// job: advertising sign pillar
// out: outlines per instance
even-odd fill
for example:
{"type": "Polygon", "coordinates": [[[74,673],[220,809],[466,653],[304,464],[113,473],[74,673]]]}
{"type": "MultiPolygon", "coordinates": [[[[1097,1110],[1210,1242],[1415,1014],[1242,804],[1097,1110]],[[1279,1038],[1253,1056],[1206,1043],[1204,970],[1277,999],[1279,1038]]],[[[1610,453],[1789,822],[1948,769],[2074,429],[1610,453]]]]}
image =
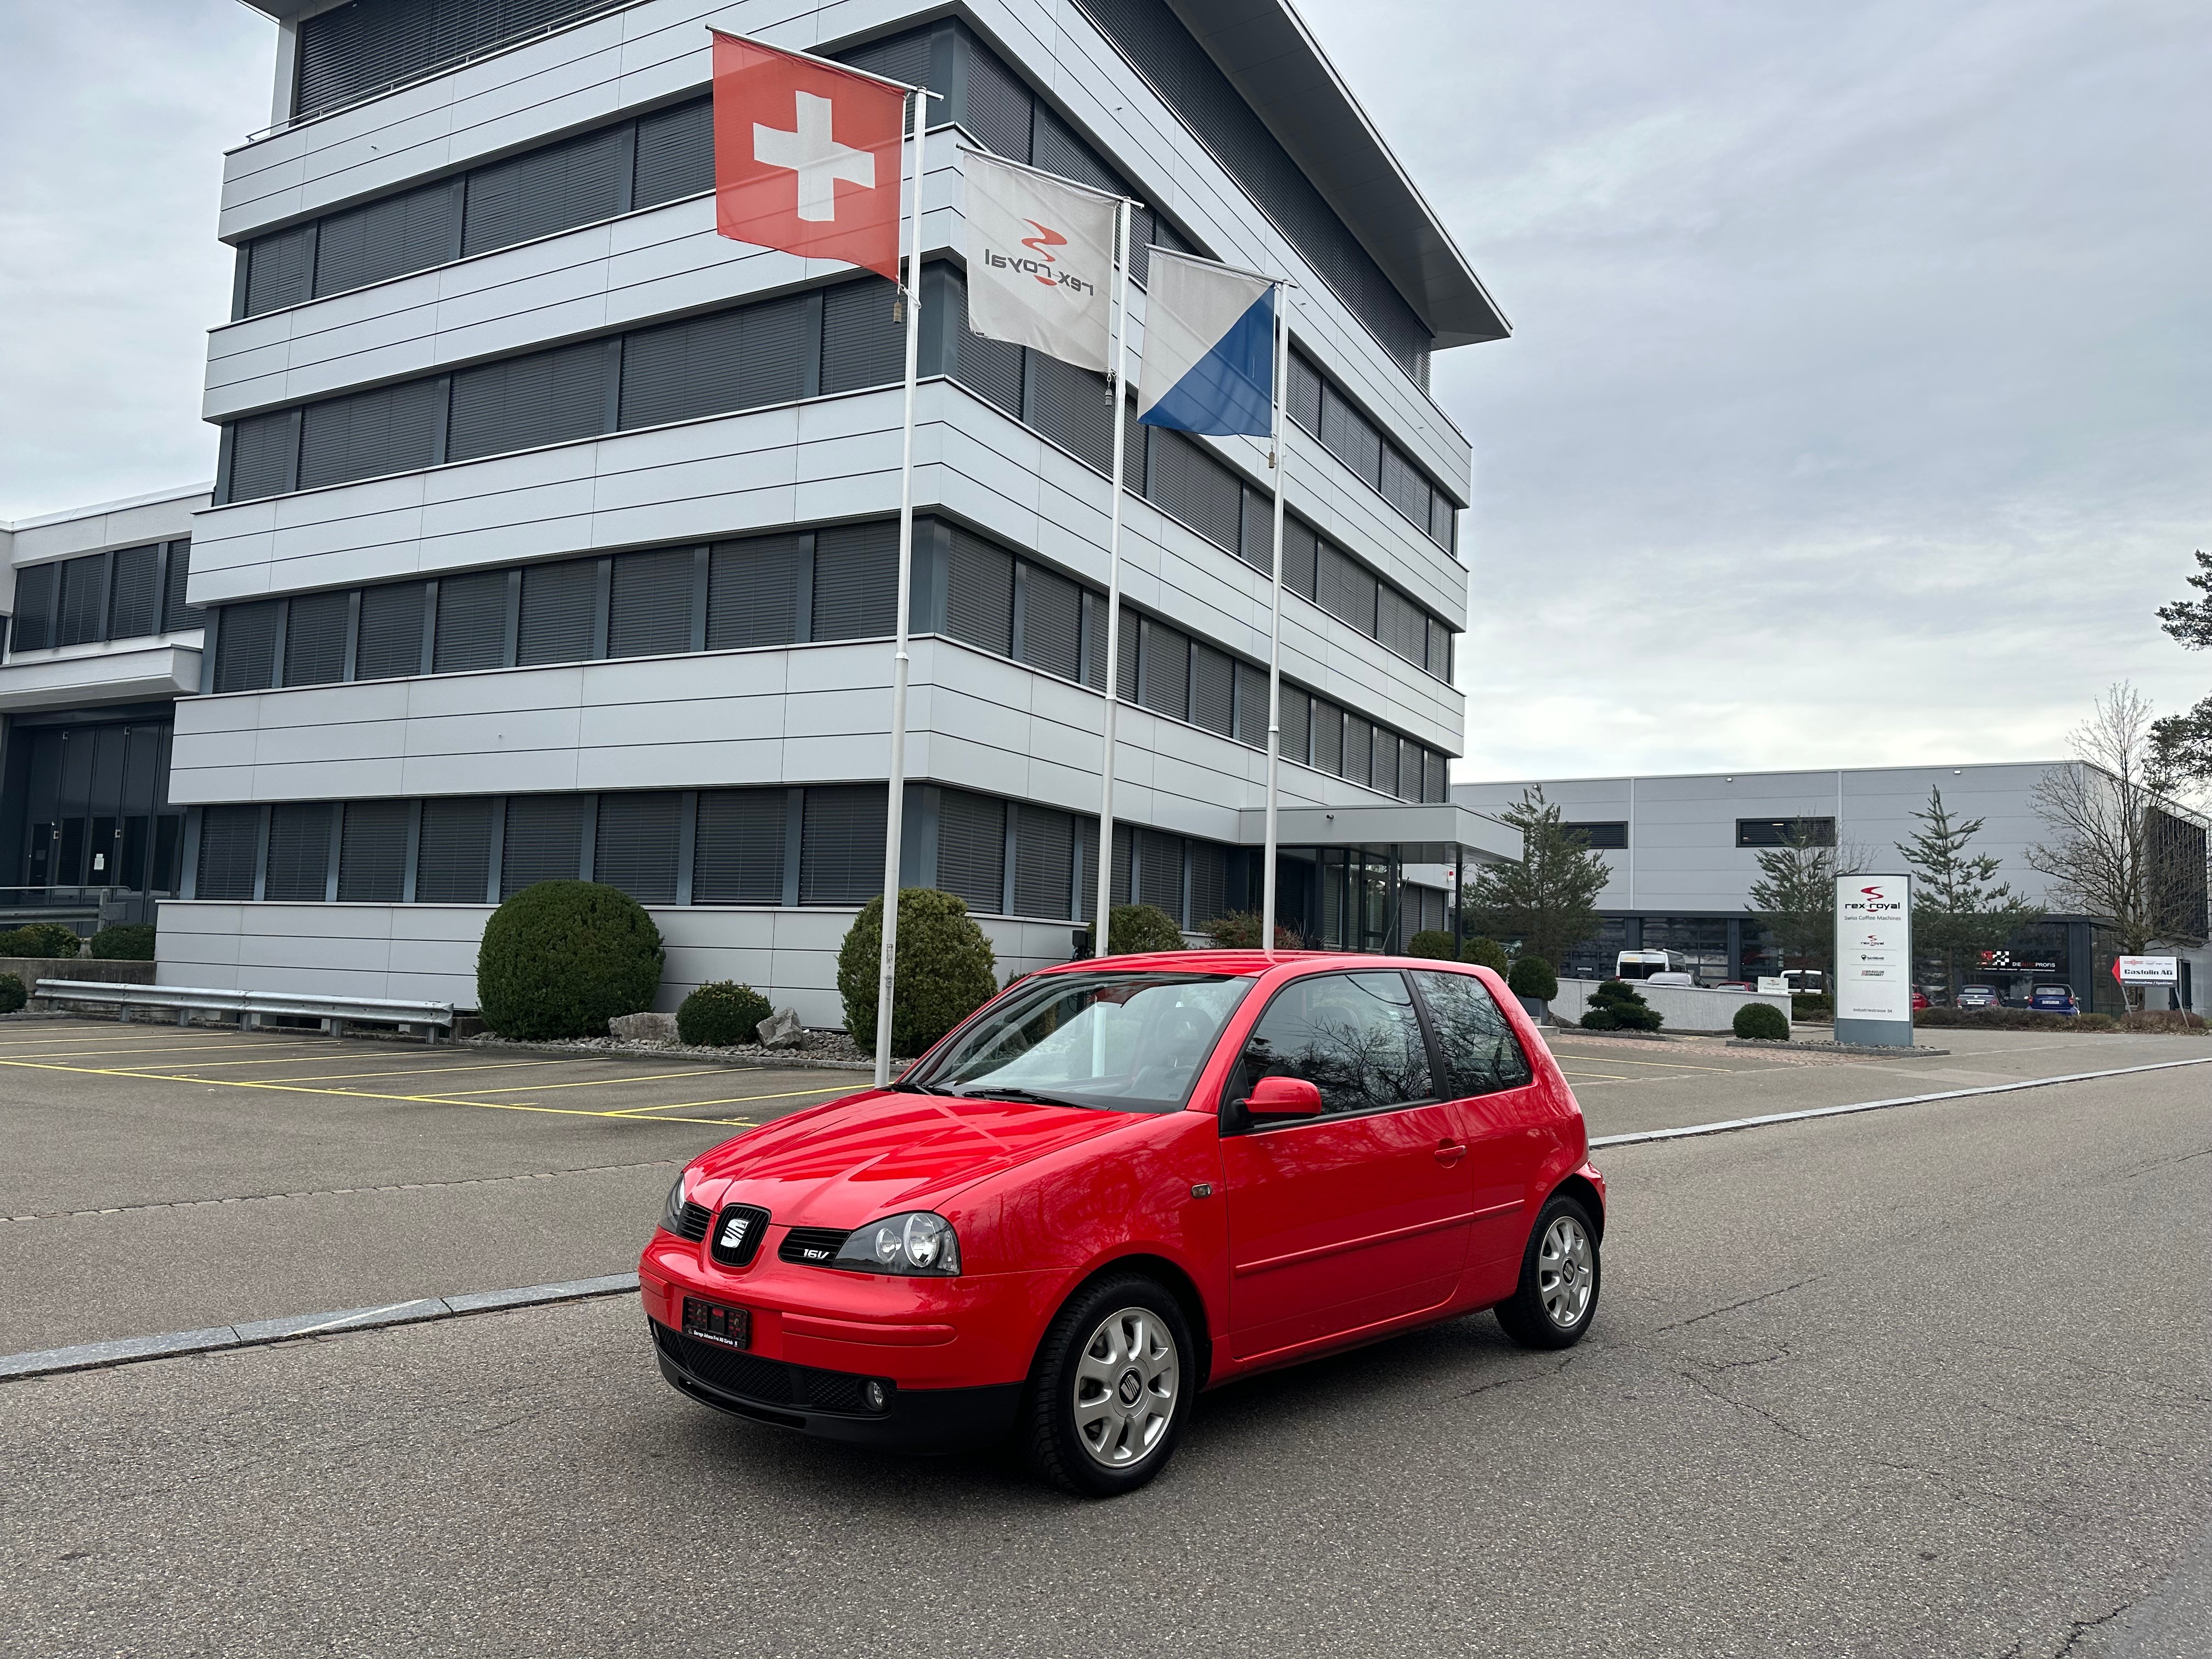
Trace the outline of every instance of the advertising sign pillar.
{"type": "Polygon", "coordinates": [[[1910,1048],[1913,1043],[1910,878],[1904,875],[1853,875],[1836,878],[1834,1008],[1837,1043],[1910,1048]]]}

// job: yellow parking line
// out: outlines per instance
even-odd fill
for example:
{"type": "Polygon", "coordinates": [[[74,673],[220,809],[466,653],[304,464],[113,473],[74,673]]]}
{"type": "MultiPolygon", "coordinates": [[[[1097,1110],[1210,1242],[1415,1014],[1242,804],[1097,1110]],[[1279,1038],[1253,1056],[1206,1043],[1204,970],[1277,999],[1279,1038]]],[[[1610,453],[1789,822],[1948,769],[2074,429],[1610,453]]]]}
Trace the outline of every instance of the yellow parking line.
{"type": "Polygon", "coordinates": [[[696,1077],[703,1067],[695,1066],[683,1072],[630,1077],[617,1077],[532,1085],[514,1085],[504,1088],[452,1091],[457,1094],[471,1096],[550,1089],[569,1089],[696,1077]]]}
{"type": "MultiPolygon", "coordinates": [[[[232,1042],[221,1043],[137,1044],[112,1048],[71,1048],[15,1055],[15,1058],[27,1060],[49,1059],[88,1058],[151,1052],[197,1052],[225,1051],[234,1049],[238,1044],[232,1042]]],[[[297,1059],[311,1057],[307,1055],[293,1055],[289,1058],[297,1059]]]]}
{"type": "MultiPolygon", "coordinates": [[[[1626,1064],[1638,1066],[1701,1072],[1731,1073],[1742,1068],[1692,1065],[1685,1062],[1671,1061],[1640,1061],[1631,1059],[1607,1056],[1603,1064],[1626,1064]]],[[[1568,1056],[1577,1060],[1587,1056],[1568,1056]]]]}
{"type": "MultiPolygon", "coordinates": [[[[395,1067],[379,1070],[290,1079],[289,1081],[316,1081],[354,1078],[403,1075],[422,1072],[468,1071],[561,1065],[571,1063],[556,1059],[428,1067],[395,1067]]],[[[292,1055],[275,1059],[206,1062],[162,1062],[159,1064],[191,1065],[198,1072],[239,1066],[307,1063],[323,1057],[319,1055],[292,1055]]],[[[154,1067],[124,1067],[146,1076],[181,1075],[161,1072],[154,1067]]]]}
{"type": "Polygon", "coordinates": [[[88,1075],[113,1076],[139,1080],[195,1081],[211,1086],[404,1103],[464,1106],[623,1121],[660,1122],[696,1122],[713,1127],[750,1126],[750,1120],[714,1118],[659,1118],[640,1120],[617,1112],[560,1108],[526,1103],[506,1103],[451,1097],[436,1095],[404,1095],[362,1091],[299,1087],[284,1082],[197,1078],[113,1068],[63,1066],[23,1060],[0,1059],[0,1066],[88,1075]]]}
{"type": "Polygon", "coordinates": [[[657,1106],[643,1106],[613,1109],[611,1115],[635,1115],[662,1110],[697,1109],[724,1104],[797,1097],[808,1095],[844,1092],[859,1092],[839,1086],[809,1089],[696,1102],[676,1102],[657,1106]]]}

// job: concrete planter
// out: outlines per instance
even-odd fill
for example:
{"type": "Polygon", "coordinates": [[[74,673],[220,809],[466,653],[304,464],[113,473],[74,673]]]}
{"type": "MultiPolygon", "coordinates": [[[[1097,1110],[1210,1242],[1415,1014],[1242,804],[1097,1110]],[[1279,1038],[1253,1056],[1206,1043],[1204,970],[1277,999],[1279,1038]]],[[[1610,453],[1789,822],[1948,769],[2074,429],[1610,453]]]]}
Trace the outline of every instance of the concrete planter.
{"type": "MultiPolygon", "coordinates": [[[[1638,982],[1634,986],[1650,1006],[1662,1013],[1664,1032],[1731,1036],[1735,1012],[1749,1003],[1763,1003],[1774,1007],[1788,1019],[1790,1016],[1790,999],[1784,994],[1731,992],[1697,988],[1638,982]]],[[[1599,981],[1562,979],[1554,1005],[1563,1024],[1577,1024],[1599,981]]]]}
{"type": "Polygon", "coordinates": [[[1540,1023],[1548,1017],[1550,1004],[1544,1000],[1516,994],[1518,1000],[1531,1019],[1540,1023]]]}

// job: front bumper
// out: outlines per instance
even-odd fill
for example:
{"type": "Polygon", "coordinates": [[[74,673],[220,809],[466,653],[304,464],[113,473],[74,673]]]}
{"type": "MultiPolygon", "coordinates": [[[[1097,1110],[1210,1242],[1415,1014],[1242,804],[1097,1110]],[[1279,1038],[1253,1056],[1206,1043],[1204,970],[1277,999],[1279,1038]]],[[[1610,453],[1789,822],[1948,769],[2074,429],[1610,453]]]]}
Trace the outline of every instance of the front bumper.
{"type": "Polygon", "coordinates": [[[836,1440],[912,1452],[946,1452],[986,1445],[1004,1437],[1011,1429],[1023,1387],[1018,1383],[965,1388],[902,1389],[884,1377],[885,1403],[880,1411],[868,1407],[866,1376],[805,1366],[703,1342],[649,1317],[648,1326],[661,1374],[679,1393],[735,1415],[836,1440]]]}

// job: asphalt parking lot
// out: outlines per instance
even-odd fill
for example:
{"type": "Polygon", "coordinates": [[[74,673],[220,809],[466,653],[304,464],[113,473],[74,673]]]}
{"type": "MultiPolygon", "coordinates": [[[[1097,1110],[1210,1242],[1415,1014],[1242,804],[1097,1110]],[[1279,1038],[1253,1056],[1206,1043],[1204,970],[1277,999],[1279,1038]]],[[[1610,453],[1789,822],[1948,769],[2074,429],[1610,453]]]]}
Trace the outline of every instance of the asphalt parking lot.
{"type": "MultiPolygon", "coordinates": [[[[1107,1506],[1060,1500],[997,1459],[897,1460],[803,1441],[707,1413],[665,1388],[626,1296],[0,1383],[0,1653],[659,1653],[677,1639],[737,1653],[1120,1654],[1180,1644],[1232,1653],[2201,1655],[2212,1617],[2212,1066],[2099,1079],[1601,1152],[1613,1190],[1605,1303],[1591,1339],[1565,1356],[1522,1353],[1480,1316],[1207,1395],[1174,1468],[1153,1487],[1107,1506]]],[[[676,1164],[713,1139],[853,1086],[854,1074],[746,1071],[72,1022],[0,1022],[0,1351],[610,1273],[630,1266],[676,1164]]],[[[1596,1135],[2205,1056],[2193,1039],[1935,1033],[1953,1054],[1869,1062],[1689,1042],[1556,1038],[1596,1135]]]]}

